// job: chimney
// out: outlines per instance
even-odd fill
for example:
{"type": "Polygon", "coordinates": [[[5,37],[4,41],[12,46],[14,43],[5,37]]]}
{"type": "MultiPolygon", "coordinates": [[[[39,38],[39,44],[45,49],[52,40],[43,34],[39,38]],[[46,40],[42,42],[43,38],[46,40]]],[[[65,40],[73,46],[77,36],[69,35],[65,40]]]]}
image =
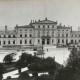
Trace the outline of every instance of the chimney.
{"type": "Polygon", "coordinates": [[[5,32],[7,32],[7,24],[5,27],[5,32]]]}
{"type": "Polygon", "coordinates": [[[36,20],[35,21],[36,23],[36,20]]]}
{"type": "Polygon", "coordinates": [[[18,25],[19,24],[16,24],[16,28],[18,25]]]}
{"type": "Polygon", "coordinates": [[[32,19],[31,22],[32,24],[32,19]]]}
{"type": "Polygon", "coordinates": [[[37,20],[40,21],[40,20],[41,19],[37,20]]]}
{"type": "Polygon", "coordinates": [[[34,24],[34,19],[33,22],[34,24]]]}
{"type": "Polygon", "coordinates": [[[62,23],[60,23],[60,26],[62,26],[62,23]]]}
{"type": "Polygon", "coordinates": [[[65,28],[65,25],[64,26],[65,28]]]}

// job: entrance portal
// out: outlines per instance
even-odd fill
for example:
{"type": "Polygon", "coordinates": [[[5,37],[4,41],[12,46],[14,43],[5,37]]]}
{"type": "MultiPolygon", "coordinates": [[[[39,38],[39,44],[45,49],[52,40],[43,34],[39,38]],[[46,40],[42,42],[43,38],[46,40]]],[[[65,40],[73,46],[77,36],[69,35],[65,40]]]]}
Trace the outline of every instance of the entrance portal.
{"type": "Polygon", "coordinates": [[[42,39],[42,43],[44,46],[45,42],[45,39],[42,39]]]}

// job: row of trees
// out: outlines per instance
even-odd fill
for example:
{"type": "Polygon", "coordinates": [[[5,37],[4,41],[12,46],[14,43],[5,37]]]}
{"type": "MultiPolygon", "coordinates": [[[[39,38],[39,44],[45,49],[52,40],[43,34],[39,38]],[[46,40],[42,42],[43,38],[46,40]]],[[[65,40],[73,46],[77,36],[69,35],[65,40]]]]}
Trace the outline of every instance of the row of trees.
{"type": "Polygon", "coordinates": [[[77,51],[77,48],[73,47],[73,48],[70,55],[69,54],[69,58],[68,58],[66,67],[62,67],[58,72],[58,75],[56,76],[56,80],[80,80],[80,51],[77,51]]]}

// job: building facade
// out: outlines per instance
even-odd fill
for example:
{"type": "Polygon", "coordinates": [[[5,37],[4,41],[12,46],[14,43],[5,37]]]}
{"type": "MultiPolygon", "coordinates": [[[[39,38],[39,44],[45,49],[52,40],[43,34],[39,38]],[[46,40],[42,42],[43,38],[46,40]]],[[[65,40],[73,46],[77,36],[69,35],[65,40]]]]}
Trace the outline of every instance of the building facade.
{"type": "Polygon", "coordinates": [[[17,48],[27,47],[31,47],[35,46],[34,47],[45,45],[57,45],[55,46],[62,45],[66,45],[70,43],[79,43],[80,41],[80,33],[79,29],[78,31],[72,31],[72,27],[67,26],[69,27],[64,26],[66,25],[62,26],[61,24],[59,25],[58,26],[57,21],[53,22],[55,21],[51,21],[46,18],[45,19],[45,20],[32,21],[32,19],[29,25],[20,26],[16,25],[14,30],[12,31],[7,30],[7,26],[5,26],[5,30],[4,31],[0,31],[0,47],[2,48],[9,47],[7,48],[16,47],[14,48],[18,47],[17,48]]]}

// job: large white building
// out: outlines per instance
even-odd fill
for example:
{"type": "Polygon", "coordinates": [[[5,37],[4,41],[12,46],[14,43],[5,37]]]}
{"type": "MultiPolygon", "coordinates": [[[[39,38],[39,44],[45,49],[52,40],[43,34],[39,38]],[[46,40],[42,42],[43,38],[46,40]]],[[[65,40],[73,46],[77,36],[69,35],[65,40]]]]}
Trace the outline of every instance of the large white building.
{"type": "Polygon", "coordinates": [[[57,45],[55,46],[62,45],[67,45],[69,43],[76,43],[80,42],[80,33],[79,29],[78,31],[72,31],[72,27],[67,26],[69,27],[64,26],[66,25],[62,26],[61,24],[59,25],[58,26],[57,21],[53,22],[55,21],[51,21],[46,18],[44,19],[46,20],[40,20],[36,21],[32,20],[31,21],[29,25],[20,26],[16,25],[15,29],[12,31],[7,30],[7,26],[5,26],[5,30],[4,31],[0,31],[0,45],[1,49],[3,49],[7,48],[7,49],[11,48],[20,49],[24,48],[24,49],[28,48],[41,47],[43,45],[57,45]]]}

